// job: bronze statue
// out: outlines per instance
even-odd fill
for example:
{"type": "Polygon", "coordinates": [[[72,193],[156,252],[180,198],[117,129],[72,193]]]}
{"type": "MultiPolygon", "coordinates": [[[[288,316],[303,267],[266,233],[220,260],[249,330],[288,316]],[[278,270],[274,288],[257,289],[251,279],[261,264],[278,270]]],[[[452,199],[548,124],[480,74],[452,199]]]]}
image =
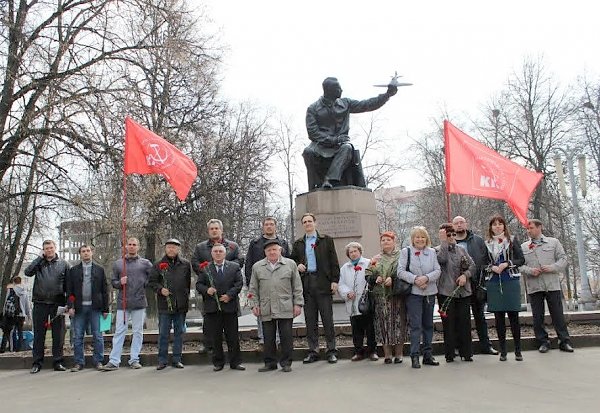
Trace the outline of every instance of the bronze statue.
{"type": "Polygon", "coordinates": [[[398,86],[403,86],[409,84],[398,84],[396,80],[397,74],[387,86],[387,92],[373,98],[360,101],[347,98],[341,98],[342,89],[337,79],[333,77],[326,78],[323,82],[323,96],[308,107],[306,117],[306,125],[309,138],[312,142],[304,149],[303,156],[307,170],[309,187],[309,192],[318,188],[329,189],[338,186],[351,185],[361,187],[366,187],[365,179],[360,161],[359,151],[354,149],[349,137],[349,114],[373,111],[384,105],[390,97],[396,94],[398,86]]]}

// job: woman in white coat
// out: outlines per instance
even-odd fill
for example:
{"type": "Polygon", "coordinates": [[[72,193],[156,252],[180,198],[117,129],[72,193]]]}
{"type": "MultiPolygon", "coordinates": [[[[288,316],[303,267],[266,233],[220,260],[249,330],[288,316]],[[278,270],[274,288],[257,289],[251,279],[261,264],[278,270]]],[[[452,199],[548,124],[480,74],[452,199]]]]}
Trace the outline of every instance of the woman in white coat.
{"type": "Polygon", "coordinates": [[[358,308],[358,303],[361,296],[367,285],[365,274],[365,269],[370,265],[370,260],[366,258],[362,257],[363,246],[356,242],[352,242],[345,246],[346,255],[350,259],[340,269],[340,280],[338,286],[338,290],[341,297],[345,300],[347,312],[350,317],[354,350],[354,354],[351,360],[356,361],[362,360],[366,357],[373,361],[378,360],[372,314],[361,314],[358,308]],[[367,339],[367,347],[363,347],[365,335],[367,339]]]}

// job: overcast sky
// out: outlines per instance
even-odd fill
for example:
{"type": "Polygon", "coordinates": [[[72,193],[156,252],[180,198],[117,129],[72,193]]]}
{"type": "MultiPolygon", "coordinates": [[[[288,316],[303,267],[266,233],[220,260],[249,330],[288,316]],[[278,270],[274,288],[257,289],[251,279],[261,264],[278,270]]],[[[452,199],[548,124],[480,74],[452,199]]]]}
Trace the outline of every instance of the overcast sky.
{"type": "MultiPolygon", "coordinates": [[[[229,99],[254,101],[292,118],[294,127],[302,137],[306,137],[304,122],[305,108],[322,94],[321,83],[326,76],[337,76],[344,91],[342,95],[362,100],[384,91],[371,86],[375,83],[387,82],[395,70],[415,85],[403,89],[379,111],[380,125],[386,138],[398,139],[400,146],[432,130],[431,117],[439,117],[441,107],[458,116],[475,117],[483,104],[503,87],[509,75],[521,66],[526,56],[543,56],[545,65],[563,84],[573,83],[578,75],[598,76],[600,65],[598,23],[599,7],[594,2],[578,0],[564,1],[511,0],[495,1],[444,0],[409,2],[376,0],[356,2],[351,1],[201,0],[194,4],[205,4],[209,15],[222,32],[222,40],[229,48],[223,67],[223,94],[229,99]]],[[[404,185],[411,189],[418,187],[413,174],[407,173],[396,178],[393,183],[404,185]]],[[[300,190],[306,187],[305,179],[301,179],[300,190]]],[[[300,160],[301,173],[306,173],[300,160]]]]}

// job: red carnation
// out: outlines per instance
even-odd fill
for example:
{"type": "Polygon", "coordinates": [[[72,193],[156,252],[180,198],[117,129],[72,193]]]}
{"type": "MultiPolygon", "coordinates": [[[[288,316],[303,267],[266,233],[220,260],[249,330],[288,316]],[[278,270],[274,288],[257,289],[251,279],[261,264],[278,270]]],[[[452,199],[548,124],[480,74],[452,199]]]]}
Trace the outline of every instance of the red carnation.
{"type": "Polygon", "coordinates": [[[441,318],[447,318],[447,314],[446,312],[442,310],[438,310],[438,312],[441,318]]]}
{"type": "Polygon", "coordinates": [[[75,297],[72,293],[70,296],[69,294],[68,301],[68,302],[73,303],[75,301],[75,297]]]}
{"type": "Polygon", "coordinates": [[[355,267],[354,265],[354,270],[357,271],[357,272],[362,270],[362,267],[358,265],[356,265],[355,267]]]}
{"type": "Polygon", "coordinates": [[[47,321],[45,321],[44,324],[44,328],[49,329],[47,328],[51,328],[51,323],[47,321]]]}
{"type": "Polygon", "coordinates": [[[254,297],[255,296],[251,293],[248,293],[247,298],[249,299],[253,299],[254,297]]]}
{"type": "Polygon", "coordinates": [[[503,239],[502,238],[498,238],[498,243],[502,243],[503,241],[503,239]]]}
{"type": "Polygon", "coordinates": [[[535,244],[532,242],[531,242],[528,247],[529,247],[530,251],[531,250],[535,248],[535,244]]]}
{"type": "Polygon", "coordinates": [[[162,272],[163,271],[167,270],[169,266],[168,263],[164,262],[160,262],[159,264],[159,268],[162,272]]]}
{"type": "Polygon", "coordinates": [[[209,266],[209,262],[207,261],[205,261],[199,264],[199,268],[200,270],[204,270],[205,268],[209,266]]]}
{"type": "Polygon", "coordinates": [[[316,243],[312,243],[311,246],[313,249],[316,247],[316,243]]]}
{"type": "Polygon", "coordinates": [[[422,251],[416,251],[415,254],[415,256],[420,256],[421,252],[422,251]]]}

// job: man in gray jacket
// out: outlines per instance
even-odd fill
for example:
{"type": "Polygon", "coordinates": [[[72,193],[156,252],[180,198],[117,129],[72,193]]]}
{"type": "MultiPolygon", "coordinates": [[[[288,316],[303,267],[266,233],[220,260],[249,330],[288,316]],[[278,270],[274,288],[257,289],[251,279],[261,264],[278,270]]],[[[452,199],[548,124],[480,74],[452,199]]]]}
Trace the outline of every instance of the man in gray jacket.
{"type": "Polygon", "coordinates": [[[135,238],[128,238],[126,248],[127,254],[113,264],[112,287],[118,290],[116,319],[115,324],[115,332],[112,342],[112,350],[107,364],[101,368],[105,371],[117,370],[121,361],[121,356],[128,325],[127,321],[131,317],[132,329],[132,335],[129,366],[134,369],[138,369],[142,367],[139,361],[139,355],[142,349],[143,337],[143,328],[147,303],[145,288],[148,284],[152,263],[148,260],[139,256],[139,240],[135,238]]]}
{"type": "Polygon", "coordinates": [[[295,262],[282,256],[282,247],[277,239],[268,239],[264,243],[265,258],[253,264],[248,297],[254,315],[262,319],[264,338],[264,367],[259,368],[259,373],[277,369],[275,334],[279,330],[281,345],[281,356],[279,362],[284,372],[291,372],[293,345],[292,330],[293,318],[299,315],[304,304],[302,282],[295,262]]]}
{"type": "Polygon", "coordinates": [[[559,350],[567,352],[573,352],[568,331],[563,312],[560,278],[567,265],[566,254],[560,242],[556,238],[548,237],[542,234],[543,226],[541,220],[533,219],[528,222],[527,229],[530,239],[522,244],[522,248],[525,260],[525,264],[519,268],[524,277],[531,305],[535,335],[539,345],[539,352],[546,353],[550,348],[548,334],[544,326],[545,311],[544,306],[545,299],[559,340],[559,350]]]}
{"type": "Polygon", "coordinates": [[[29,277],[35,276],[32,298],[33,304],[33,327],[34,333],[33,356],[33,365],[30,372],[32,374],[38,373],[41,369],[44,357],[45,340],[47,328],[51,328],[52,334],[52,350],[54,371],[67,371],[62,363],[63,359],[64,328],[65,322],[63,314],[57,316],[59,306],[65,306],[66,302],[65,291],[67,272],[70,268],[68,263],[56,255],[56,243],[52,240],[45,240],[42,245],[43,251],[24,271],[25,275],[29,277]]]}

